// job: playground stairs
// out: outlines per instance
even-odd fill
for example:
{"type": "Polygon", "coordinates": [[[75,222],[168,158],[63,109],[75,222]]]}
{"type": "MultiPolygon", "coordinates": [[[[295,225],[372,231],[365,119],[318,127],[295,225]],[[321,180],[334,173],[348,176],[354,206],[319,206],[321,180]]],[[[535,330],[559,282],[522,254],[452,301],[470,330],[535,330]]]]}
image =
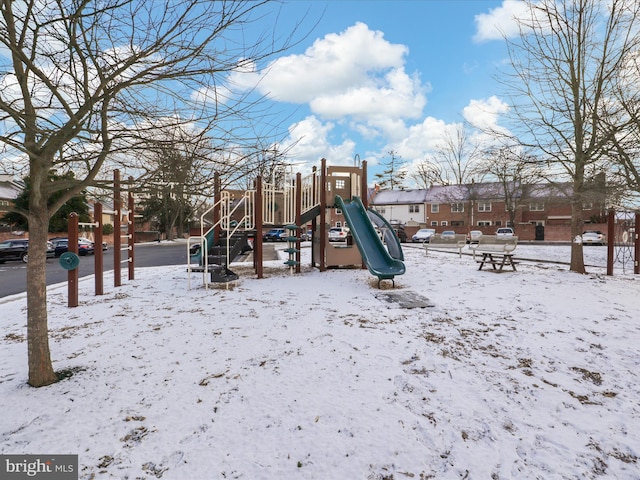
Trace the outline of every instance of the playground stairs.
{"type": "MultiPolygon", "coordinates": [[[[227,251],[227,237],[221,237],[216,244],[211,247],[208,253],[207,264],[206,268],[210,276],[212,283],[221,283],[233,281],[238,279],[238,275],[228,268],[229,263],[229,259],[233,260],[240,255],[251,250],[250,246],[247,239],[248,235],[244,233],[236,233],[230,236],[228,243],[229,247],[227,251]]],[[[205,265],[203,264],[191,270],[195,271],[204,271],[205,265]]]]}

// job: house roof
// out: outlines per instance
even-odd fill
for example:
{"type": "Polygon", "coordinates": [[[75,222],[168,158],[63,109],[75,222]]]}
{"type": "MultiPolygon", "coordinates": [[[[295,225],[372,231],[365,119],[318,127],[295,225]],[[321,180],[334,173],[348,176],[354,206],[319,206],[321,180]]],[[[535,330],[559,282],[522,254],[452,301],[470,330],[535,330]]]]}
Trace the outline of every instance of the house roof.
{"type": "Polygon", "coordinates": [[[0,199],[11,200],[15,200],[19,196],[22,191],[24,187],[10,176],[8,175],[0,175],[0,199]]]}
{"type": "Polygon", "coordinates": [[[373,205],[405,205],[425,203],[428,190],[420,189],[414,190],[383,190],[378,192],[373,199],[371,203],[373,205]]]}

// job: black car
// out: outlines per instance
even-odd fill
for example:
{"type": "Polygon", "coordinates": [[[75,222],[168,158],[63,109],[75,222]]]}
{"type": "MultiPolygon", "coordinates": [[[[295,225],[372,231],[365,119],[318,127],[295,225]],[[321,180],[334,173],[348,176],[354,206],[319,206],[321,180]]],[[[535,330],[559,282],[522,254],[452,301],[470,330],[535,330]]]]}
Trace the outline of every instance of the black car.
{"type": "MultiPolygon", "coordinates": [[[[95,253],[94,243],[88,240],[83,238],[78,238],[78,255],[83,256],[95,253]]],[[[64,253],[68,251],[68,238],[55,238],[50,240],[53,244],[55,249],[55,258],[60,257],[64,253]]]]}
{"type": "MultiPolygon", "coordinates": [[[[12,239],[0,242],[0,263],[5,263],[6,261],[17,260],[27,263],[28,261],[28,239],[12,239]]],[[[47,258],[53,258],[55,254],[54,246],[51,242],[47,242],[47,258]]]]}

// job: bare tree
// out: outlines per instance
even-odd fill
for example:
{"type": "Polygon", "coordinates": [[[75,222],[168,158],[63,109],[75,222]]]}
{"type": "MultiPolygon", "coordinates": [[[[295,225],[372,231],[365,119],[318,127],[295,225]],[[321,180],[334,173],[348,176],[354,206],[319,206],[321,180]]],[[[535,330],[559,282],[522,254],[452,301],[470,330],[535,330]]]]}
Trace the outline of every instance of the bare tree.
{"type": "Polygon", "coordinates": [[[456,124],[453,130],[447,130],[442,141],[437,147],[434,153],[429,155],[417,167],[417,173],[412,177],[419,183],[427,187],[433,184],[446,185],[460,185],[471,182],[471,180],[481,180],[481,178],[474,178],[482,174],[476,169],[481,153],[480,145],[473,140],[467,126],[463,124],[456,124]]]}
{"type": "Polygon", "coordinates": [[[540,181],[542,177],[540,162],[534,157],[516,146],[503,146],[491,148],[486,152],[478,168],[483,174],[497,182],[509,216],[510,225],[514,225],[518,206],[522,199],[526,198],[529,186],[540,181]]]}
{"type": "MultiPolygon", "coordinates": [[[[588,178],[599,169],[611,146],[612,135],[605,118],[620,118],[612,109],[615,84],[624,62],[639,46],[638,28],[640,3],[628,0],[613,0],[606,2],[595,0],[542,0],[535,2],[527,0],[530,13],[527,18],[518,18],[520,32],[518,40],[508,42],[512,71],[502,77],[511,95],[512,112],[515,116],[514,130],[522,143],[539,151],[538,156],[548,159],[550,170],[569,180],[573,187],[570,200],[572,209],[571,232],[573,239],[579,239],[582,232],[584,222],[582,210],[588,188],[588,178]]],[[[571,249],[571,271],[585,273],[582,243],[574,240],[571,249]]]]}
{"type": "Polygon", "coordinates": [[[430,188],[433,185],[448,185],[443,167],[435,160],[435,156],[430,154],[424,160],[417,164],[415,169],[411,176],[419,188],[426,189],[430,188]]]}
{"type": "Polygon", "coordinates": [[[615,195],[620,204],[624,202],[625,190],[635,196],[640,193],[640,90],[636,87],[640,81],[640,51],[630,52],[621,73],[618,78],[615,101],[610,103],[616,108],[605,117],[613,139],[613,147],[611,151],[612,168],[608,180],[609,184],[620,187],[615,195]],[[628,128],[620,128],[621,124],[628,128]],[[621,114],[619,107],[622,107],[621,114]]]}
{"type": "MultiPolygon", "coordinates": [[[[265,23],[264,15],[277,14],[267,1],[107,0],[100,2],[52,2],[3,0],[0,4],[0,110],[0,142],[7,158],[24,158],[24,172],[32,182],[28,210],[22,212],[29,222],[30,252],[27,273],[27,318],[29,385],[44,386],[59,380],[51,364],[48,336],[45,267],[48,218],[67,200],[92,184],[98,177],[108,158],[132,158],[154,128],[157,119],[172,120],[175,125],[199,123],[201,130],[215,130],[218,141],[246,141],[249,133],[239,125],[250,123],[257,100],[250,101],[251,93],[237,94],[226,82],[231,73],[241,72],[290,45],[291,33],[278,37],[276,22],[265,23]],[[46,180],[53,169],[59,172],[75,171],[75,179],[53,183],[46,180]],[[47,202],[55,192],[64,192],[51,206],[47,202]]],[[[288,26],[287,31],[297,34],[297,26],[288,26]]]]}

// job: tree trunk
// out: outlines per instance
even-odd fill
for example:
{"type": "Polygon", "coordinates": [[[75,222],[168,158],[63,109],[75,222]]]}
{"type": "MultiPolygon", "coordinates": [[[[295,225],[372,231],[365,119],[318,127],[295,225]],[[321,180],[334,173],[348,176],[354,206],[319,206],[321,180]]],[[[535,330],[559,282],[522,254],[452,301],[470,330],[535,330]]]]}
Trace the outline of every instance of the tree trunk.
{"type": "Polygon", "coordinates": [[[48,215],[47,206],[38,206],[39,200],[46,203],[46,199],[41,197],[35,201],[32,193],[28,220],[29,226],[29,253],[27,267],[27,332],[29,376],[28,383],[36,388],[57,382],[58,378],[53,369],[49,346],[46,286],[46,244],[48,237],[48,215]]]}
{"type": "Polygon", "coordinates": [[[581,239],[582,232],[584,224],[581,196],[574,195],[571,202],[572,211],[571,222],[571,259],[570,270],[582,274],[586,273],[584,262],[583,249],[583,245],[581,239]]]}

